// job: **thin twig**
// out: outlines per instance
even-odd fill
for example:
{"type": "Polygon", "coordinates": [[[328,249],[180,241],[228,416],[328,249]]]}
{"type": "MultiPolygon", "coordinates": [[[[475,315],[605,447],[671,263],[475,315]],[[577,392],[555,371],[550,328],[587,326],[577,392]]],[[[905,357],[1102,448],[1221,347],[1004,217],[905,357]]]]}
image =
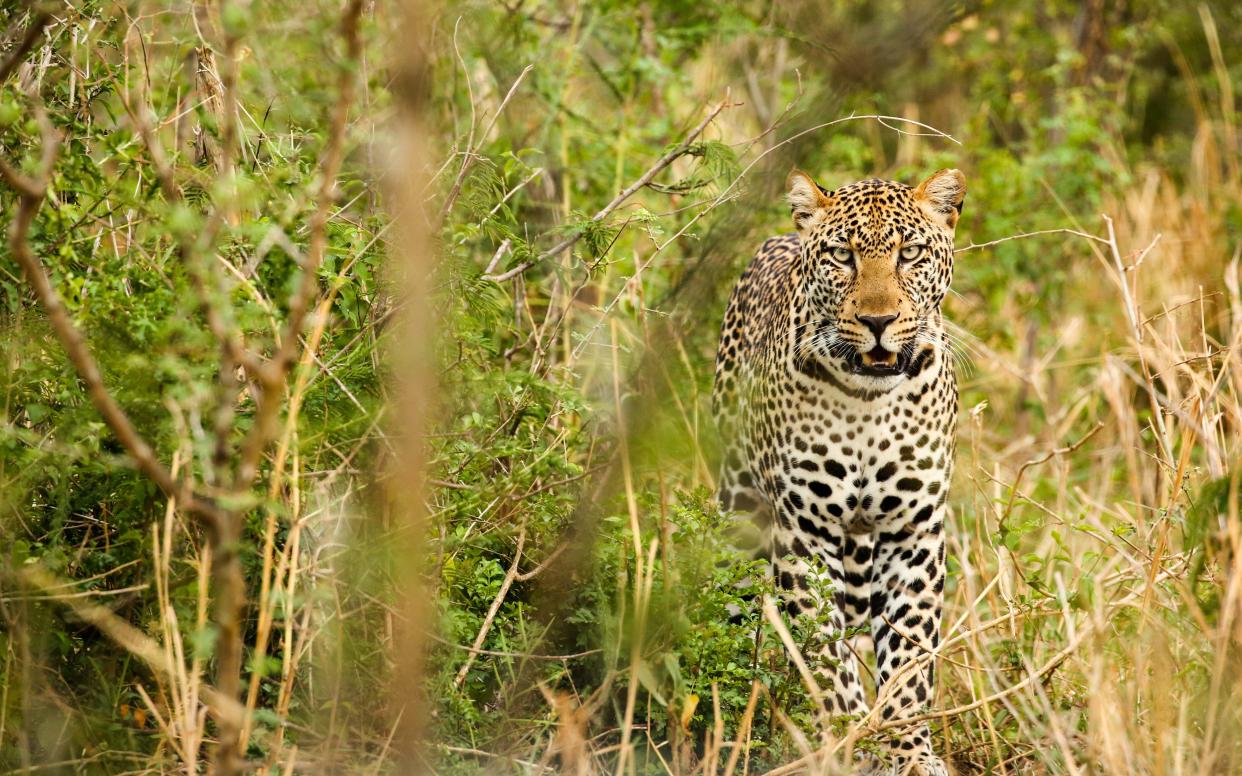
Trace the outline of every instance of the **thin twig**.
{"type": "MultiPolygon", "coordinates": [[[[175,668],[168,662],[165,650],[145,633],[121,618],[106,607],[74,598],[56,596],[53,600],[63,603],[75,616],[94,627],[114,642],[139,659],[160,676],[171,679],[176,676],[175,668]]],[[[240,716],[241,706],[237,700],[206,685],[199,685],[202,697],[216,714],[222,716],[240,716]]],[[[18,574],[21,580],[32,587],[42,590],[51,590],[64,585],[39,565],[30,565],[22,568],[18,574]]]]}
{"type": "Polygon", "coordinates": [[[507,595],[509,590],[516,578],[523,555],[526,537],[526,523],[524,519],[520,526],[513,560],[509,568],[497,594],[491,604],[470,650],[470,654],[457,672],[453,683],[454,689],[460,689],[464,682],[474,662],[507,595]]]}
{"type": "MultiPolygon", "coordinates": [[[[676,146],[665,154],[635,181],[588,220],[588,224],[596,224],[601,222],[634,194],[646,186],[662,171],[687,152],[693,143],[706,128],[724,109],[732,104],[726,92],[726,98],[712,108],[700,123],[676,146]]],[[[576,229],[574,233],[536,257],[499,274],[483,274],[485,279],[500,283],[522,274],[535,265],[554,257],[577,243],[582,238],[583,229],[576,229]]]]}
{"type": "Polygon", "coordinates": [[[514,658],[549,661],[563,661],[582,658],[602,653],[602,649],[591,649],[576,653],[555,655],[521,652],[490,650],[465,646],[442,638],[432,633],[424,633],[427,637],[443,645],[478,655],[507,658],[514,658]]]}
{"type": "MultiPolygon", "coordinates": [[[[522,82],[535,65],[527,65],[517,77],[490,120],[486,128],[475,138],[474,120],[472,115],[471,132],[458,174],[441,208],[440,221],[446,218],[457,200],[471,167],[478,156],[478,152],[493,128],[499,117],[514,95],[522,82]]],[[[469,75],[467,71],[464,76],[469,88],[469,75]]],[[[456,50],[456,39],[457,29],[454,31],[454,46],[456,50]]]]}
{"type": "Polygon", "coordinates": [[[1108,245],[1108,240],[1089,233],[1067,228],[1055,228],[1011,235],[983,243],[978,244],[972,243],[966,246],[955,249],[955,254],[989,247],[1011,241],[1037,236],[1053,234],[1068,234],[1108,245]]]}
{"type": "Polygon", "coordinates": [[[52,19],[52,15],[44,10],[36,13],[24,35],[17,45],[0,65],[0,84],[3,84],[22,62],[25,58],[52,19]]]}
{"type": "Polygon", "coordinates": [[[49,188],[60,139],[41,104],[36,103],[35,114],[41,130],[42,156],[39,171],[34,178],[18,175],[6,162],[0,166],[0,175],[19,195],[18,207],[10,230],[9,241],[10,249],[34,290],[67,356],[85,385],[91,401],[138,468],[170,498],[177,498],[187,511],[202,519],[210,530],[218,532],[223,514],[210,502],[197,498],[186,481],[178,481],[157,458],[152,448],[134,427],[128,416],[105,386],[101,372],[83,337],[61,300],[42,261],[35,255],[28,239],[30,228],[46,197],[49,188]]]}

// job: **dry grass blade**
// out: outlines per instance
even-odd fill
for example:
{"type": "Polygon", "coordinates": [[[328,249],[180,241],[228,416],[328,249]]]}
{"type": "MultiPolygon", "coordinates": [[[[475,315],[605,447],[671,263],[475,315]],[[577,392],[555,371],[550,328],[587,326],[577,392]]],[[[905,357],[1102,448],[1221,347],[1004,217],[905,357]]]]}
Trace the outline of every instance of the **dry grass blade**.
{"type": "MultiPolygon", "coordinates": [[[[892,734],[917,723],[957,775],[1211,776],[1242,771],[1242,250],[1235,234],[1242,196],[1235,62],[1242,35],[1232,8],[1169,4],[1142,16],[1107,3],[989,3],[959,14],[925,2],[903,16],[829,3],[371,3],[360,0],[103,4],[43,0],[13,4],[0,35],[0,493],[0,772],[557,774],[677,775],[847,774],[894,754],[892,734]],[[865,714],[831,719],[828,655],[810,617],[786,617],[762,566],[731,546],[738,519],[713,501],[720,447],[710,395],[722,308],[757,245],[791,227],[780,185],[791,164],[831,185],[873,176],[908,184],[939,168],[959,168],[968,180],[941,336],[918,326],[914,344],[939,348],[963,379],[948,506],[942,628],[922,638],[906,614],[877,613],[860,553],[846,591],[813,589],[806,601],[855,607],[840,655],[861,665],[865,714]],[[876,667],[867,627],[922,648],[906,665],[876,667]],[[931,698],[896,709],[893,688],[934,672],[931,698]]],[[[876,508],[869,447],[901,442],[925,420],[913,409],[900,440],[852,440],[833,498],[863,514],[876,508]]],[[[813,246],[788,253],[792,278],[818,293],[813,246]]],[[[839,336],[813,314],[792,333],[839,347],[839,336]]],[[[778,525],[822,518],[790,497],[772,513],[778,525]]],[[[880,527],[868,557],[892,571],[891,534],[880,527]]],[[[793,457],[757,467],[805,478],[793,457]]],[[[786,310],[752,307],[744,315],[783,321],[786,310]]],[[[849,435],[833,421],[806,434],[849,435]]]]}

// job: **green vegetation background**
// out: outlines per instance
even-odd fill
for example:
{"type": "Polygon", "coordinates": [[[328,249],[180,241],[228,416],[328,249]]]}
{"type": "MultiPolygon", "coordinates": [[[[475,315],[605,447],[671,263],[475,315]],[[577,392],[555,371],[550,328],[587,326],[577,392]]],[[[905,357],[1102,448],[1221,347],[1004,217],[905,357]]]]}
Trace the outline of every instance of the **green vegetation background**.
{"type": "MultiPolygon", "coordinates": [[[[719,718],[726,741],[738,734],[755,679],[765,688],[752,726],[752,769],[798,757],[799,744],[779,715],[810,732],[814,719],[797,675],[752,601],[732,623],[733,584],[753,570],[733,559],[710,495],[716,448],[708,409],[714,341],[729,286],[763,238],[790,228],[780,186],[795,163],[828,187],[873,175],[914,183],[940,166],[963,168],[970,185],[958,245],[1061,227],[1105,235],[1100,213],[1120,214],[1139,250],[1172,212],[1176,258],[1156,273],[1205,294],[1221,291],[1240,227],[1233,83],[1242,77],[1242,6],[1235,3],[972,2],[587,2],[441,3],[430,11],[429,211],[439,262],[431,301],[438,324],[434,426],[429,433],[427,567],[426,757],[445,773],[540,760],[564,725],[563,703],[587,705],[586,747],[606,762],[621,739],[630,685],[637,682],[637,770],[654,773],[700,756],[719,718]],[[724,100],[728,105],[683,156],[603,220],[591,219],[724,100]],[[590,551],[554,591],[540,584],[571,526],[591,525],[590,551]],[[799,133],[837,118],[875,114],[917,120],[956,139],[906,123],[861,119],[799,133]],[[483,652],[457,677],[481,628],[483,652]],[[571,251],[544,258],[547,248],[576,234],[571,251]],[[486,280],[531,260],[518,279],[486,280]],[[512,565],[518,575],[488,619],[512,565]]],[[[106,382],[163,459],[193,469],[212,456],[206,425],[217,405],[216,346],[174,248],[176,235],[201,229],[207,205],[228,198],[241,214],[214,245],[240,327],[266,343],[299,272],[283,241],[303,241],[339,62],[333,2],[238,4],[221,18],[243,38],[239,85],[244,166],[235,180],[219,180],[191,136],[168,137],[189,206],[165,203],[120,97],[143,83],[166,134],[178,114],[210,143],[216,128],[185,63],[201,42],[186,6],[89,1],[61,7],[33,67],[0,88],[0,151],[29,159],[39,135],[19,80],[34,85],[65,138],[48,204],[32,239],[102,366],[106,382]]],[[[336,294],[294,427],[295,456],[275,493],[259,483],[242,548],[252,602],[259,595],[266,516],[278,515],[275,548],[301,561],[294,593],[273,592],[277,634],[264,654],[247,653],[247,670],[261,676],[250,758],[282,769],[296,744],[302,767],[344,771],[389,765],[395,586],[406,559],[395,554],[392,490],[391,353],[406,346],[389,325],[401,304],[390,261],[383,177],[403,174],[389,160],[393,46],[395,12],[382,1],[366,13],[365,94],[351,118],[350,145],[319,280],[336,294]]],[[[93,409],[6,246],[0,249],[0,770],[49,761],[89,773],[174,769],[176,756],[136,689],[157,684],[134,658],[47,598],[21,589],[14,571],[38,563],[153,635],[161,618],[152,584],[152,524],[164,522],[165,498],[132,467],[93,409]]],[[[954,492],[959,527],[1016,558],[1024,573],[1014,600],[1091,603],[1082,552],[1057,549],[1054,521],[1024,500],[1046,501],[1072,525],[1080,506],[1059,501],[1068,488],[1099,488],[1118,501],[1144,500],[1147,458],[1100,452],[1125,440],[1109,428],[1053,478],[1030,472],[1017,510],[1005,486],[986,498],[1011,507],[1000,522],[978,507],[980,470],[1009,483],[1023,461],[1081,438],[1117,408],[1096,385],[1110,357],[1131,358],[1122,307],[1090,243],[1056,233],[961,254],[947,314],[961,329],[965,472],[954,492]],[[1061,573],[1073,596],[1053,589],[1061,573]]],[[[1001,707],[986,727],[970,714],[937,728],[963,772],[984,772],[1016,757],[1043,772],[1069,772],[1052,748],[1031,753],[1021,715],[1001,707]]],[[[1226,506],[1228,481],[1210,479],[1195,448],[1180,502],[1168,509],[1179,551],[1192,556],[1226,506]]],[[[194,629],[200,544],[190,529],[177,538],[170,591],[188,650],[211,662],[211,628],[194,629]]],[[[1068,674],[1044,689],[1082,737],[1091,725],[1085,674],[1068,674]]],[[[1067,634],[1037,617],[991,651],[1001,663],[1067,634]]],[[[1195,644],[1178,691],[1201,697],[1215,665],[1195,644]]],[[[1171,611],[1172,619],[1215,618],[1211,580],[1171,611]]],[[[1202,332],[1228,345],[1223,297],[1202,316],[1202,332]]],[[[0,4],[10,43],[25,19],[21,2],[0,4]]],[[[1133,424],[1150,444],[1150,407],[1138,408],[1133,424]]],[[[1193,298],[1154,293],[1147,312],[1193,298]]],[[[1127,538],[1137,529],[1115,515],[1105,527],[1127,538]]],[[[0,189],[0,215],[10,218],[13,193],[0,189]]],[[[243,421],[254,409],[243,394],[235,399],[243,421]]]]}

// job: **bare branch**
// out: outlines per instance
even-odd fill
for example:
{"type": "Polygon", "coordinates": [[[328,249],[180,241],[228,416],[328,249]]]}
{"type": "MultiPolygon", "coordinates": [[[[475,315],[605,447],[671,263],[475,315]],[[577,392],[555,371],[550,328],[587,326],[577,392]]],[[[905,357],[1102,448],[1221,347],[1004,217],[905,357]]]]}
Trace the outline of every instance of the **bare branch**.
{"type": "Polygon", "coordinates": [[[235,488],[242,491],[255,479],[263,450],[274,435],[284,379],[296,356],[305,319],[318,289],[318,271],[327,247],[326,228],[335,193],[336,181],[343,159],[349,112],[354,102],[357,76],[352,64],[361,59],[362,45],[359,23],[363,5],[362,0],[351,0],[342,15],[341,36],[345,40],[347,62],[342,65],[338,81],[338,98],[334,109],[328,141],[320,165],[320,182],[316,200],[317,206],[309,224],[310,238],[300,283],[290,301],[289,312],[276,353],[258,372],[261,390],[253,428],[243,443],[235,488]]]}
{"type": "MultiPolygon", "coordinates": [[[[698,125],[692,129],[682,142],[666,153],[634,182],[615,197],[588,221],[593,224],[601,222],[634,194],[646,186],[662,171],[688,151],[693,143],[713,120],[727,107],[731,105],[728,93],[726,97],[710,111],[698,125]]],[[[505,272],[497,275],[482,275],[485,279],[500,283],[513,278],[539,263],[554,257],[576,244],[582,235],[582,231],[577,231],[540,255],[505,272]]]]}
{"type": "Polygon", "coordinates": [[[466,659],[456,674],[453,684],[454,688],[460,689],[468,675],[470,670],[486,639],[492,625],[505,599],[512,584],[518,576],[518,569],[522,560],[526,537],[526,521],[523,520],[520,527],[513,559],[497,594],[492,602],[466,659]]]}
{"type": "MultiPolygon", "coordinates": [[[[514,95],[522,82],[534,66],[528,64],[514,81],[489,122],[488,126],[478,136],[477,142],[475,141],[473,117],[472,116],[471,134],[467,149],[463,152],[464,158],[454,183],[441,208],[440,219],[447,217],[459,195],[469,170],[477,156],[478,151],[503,111],[514,95]]],[[[469,84],[467,73],[467,84],[469,84]]]]}
{"type": "Polygon", "coordinates": [[[41,104],[36,103],[35,114],[40,126],[42,139],[42,157],[38,176],[33,179],[14,179],[8,163],[4,165],[4,178],[19,194],[18,208],[10,230],[9,241],[10,249],[35,291],[62,346],[82,381],[93,404],[140,470],[170,498],[178,498],[188,511],[205,520],[209,529],[218,532],[222,515],[212,503],[196,499],[187,482],[177,481],[134,427],[128,416],[108,391],[95,360],[55,289],[44,265],[34,253],[29,241],[29,230],[46,197],[59,144],[61,140],[41,104]]]}
{"type": "MultiPolygon", "coordinates": [[[[59,595],[47,599],[64,604],[75,616],[94,627],[125,650],[139,659],[161,678],[176,677],[176,669],[169,661],[167,652],[148,635],[120,617],[106,607],[74,597],[59,595]]],[[[222,694],[211,686],[203,685],[199,690],[207,704],[218,716],[240,716],[242,709],[241,704],[235,699],[222,694]]],[[[18,575],[21,580],[32,587],[45,592],[53,591],[65,584],[57,581],[49,572],[37,565],[23,567],[18,575]]]]}
{"type": "Polygon", "coordinates": [[[25,58],[52,19],[51,14],[45,11],[40,11],[35,15],[21,40],[16,47],[0,65],[0,84],[4,83],[25,58]]]}
{"type": "Polygon", "coordinates": [[[1109,245],[1109,240],[1084,232],[1066,228],[1055,228],[1011,235],[983,243],[978,244],[974,243],[954,250],[955,254],[989,247],[1014,240],[1023,239],[1036,236],[1052,234],[1068,234],[1109,245]]]}

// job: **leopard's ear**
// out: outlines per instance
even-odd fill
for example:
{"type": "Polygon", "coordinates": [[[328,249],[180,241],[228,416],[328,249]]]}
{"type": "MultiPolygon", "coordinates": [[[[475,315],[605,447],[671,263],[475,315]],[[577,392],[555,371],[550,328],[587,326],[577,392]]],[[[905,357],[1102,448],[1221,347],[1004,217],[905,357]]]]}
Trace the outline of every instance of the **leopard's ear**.
{"type": "Polygon", "coordinates": [[[817,213],[828,205],[829,198],[807,173],[794,168],[789,174],[786,183],[787,199],[790,204],[795,227],[801,231],[817,213]]]}
{"type": "Polygon", "coordinates": [[[914,190],[914,198],[916,202],[932,220],[943,225],[953,231],[961,213],[966,192],[965,176],[958,169],[941,169],[931,175],[914,190]]]}

